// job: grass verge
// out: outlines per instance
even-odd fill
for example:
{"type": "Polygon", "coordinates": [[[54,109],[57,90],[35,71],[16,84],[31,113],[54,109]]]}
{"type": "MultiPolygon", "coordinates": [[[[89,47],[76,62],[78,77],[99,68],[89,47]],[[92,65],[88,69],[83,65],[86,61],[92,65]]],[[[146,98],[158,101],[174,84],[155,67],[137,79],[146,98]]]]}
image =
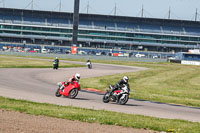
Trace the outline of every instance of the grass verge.
{"type": "Polygon", "coordinates": [[[198,133],[200,130],[200,123],[196,122],[192,122],[181,120],[175,120],[165,119],[150,117],[139,115],[134,115],[114,112],[102,110],[95,110],[82,108],[67,106],[61,106],[50,104],[42,103],[38,103],[22,100],[17,100],[8,98],[0,97],[0,108],[8,110],[12,110],[20,112],[24,112],[28,114],[35,115],[42,115],[46,116],[59,118],[73,120],[78,120],[83,122],[96,123],[104,124],[109,125],[116,125],[126,127],[136,128],[140,129],[143,128],[147,128],[151,130],[160,131],[165,131],[167,132],[171,130],[182,133],[198,133]]]}
{"type": "MultiPolygon", "coordinates": [[[[52,57],[52,61],[44,60],[38,60],[37,58],[33,59],[29,60],[31,59],[21,58],[16,58],[13,56],[1,56],[0,54],[0,68],[52,68],[53,66],[53,59],[52,57]]],[[[59,68],[63,68],[80,67],[86,67],[83,65],[69,63],[66,63],[60,62],[59,64],[59,68]]]]}
{"type": "MultiPolygon", "coordinates": [[[[140,99],[151,101],[155,101],[159,102],[179,104],[193,106],[200,107],[200,67],[198,66],[184,65],[168,63],[143,63],[129,62],[125,62],[124,65],[135,66],[140,66],[150,68],[150,69],[143,71],[133,72],[121,74],[107,76],[91,78],[83,79],[81,81],[83,88],[95,88],[101,90],[105,90],[111,84],[115,84],[125,75],[129,76],[129,82],[131,90],[131,98],[140,99]]],[[[116,61],[112,64],[121,64],[121,62],[116,62],[116,61]]]]}
{"type": "MultiPolygon", "coordinates": [[[[92,78],[81,79],[81,84],[82,88],[93,88],[101,90],[105,90],[110,84],[115,84],[125,75],[129,76],[130,80],[131,94],[131,98],[140,99],[159,102],[168,103],[179,104],[193,106],[200,107],[200,66],[184,65],[169,63],[158,63],[130,62],[126,61],[126,62],[119,61],[101,60],[92,60],[93,63],[101,63],[134,66],[152,68],[148,70],[136,72],[121,74],[107,76],[92,78]]],[[[85,62],[85,59],[63,59],[61,60],[80,61],[85,62]]],[[[49,57],[34,57],[32,58],[49,59],[54,59],[49,57]]],[[[13,67],[12,63],[8,63],[5,67],[13,67]]],[[[28,67],[24,64],[19,67],[28,67]]],[[[0,62],[0,68],[2,63],[0,62]]],[[[8,58],[11,56],[7,56],[8,58]]],[[[1,55],[0,58],[1,60],[1,55]]],[[[25,60],[27,59],[22,59],[25,60]]],[[[20,62],[22,61],[17,61],[20,62]]],[[[51,67],[52,63],[50,66],[51,67]]]]}

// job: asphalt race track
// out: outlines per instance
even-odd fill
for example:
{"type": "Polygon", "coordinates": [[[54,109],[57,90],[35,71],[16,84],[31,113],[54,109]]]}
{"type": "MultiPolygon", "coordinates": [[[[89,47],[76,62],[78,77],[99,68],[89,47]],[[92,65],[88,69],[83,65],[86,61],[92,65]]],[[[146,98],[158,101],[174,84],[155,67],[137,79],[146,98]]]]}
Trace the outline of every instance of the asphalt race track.
{"type": "MultiPolygon", "coordinates": [[[[5,68],[0,69],[0,96],[3,96],[12,98],[29,100],[37,102],[54,104],[61,105],[69,105],[87,108],[94,109],[101,109],[132,114],[139,114],[156,117],[174,119],[180,119],[192,121],[196,122],[200,122],[200,108],[182,106],[180,105],[169,104],[159,103],[148,101],[130,99],[126,105],[119,105],[111,103],[106,104],[102,102],[103,95],[91,92],[85,91],[84,90],[80,91],[76,99],[70,99],[63,97],[56,97],[55,92],[57,88],[57,82],[66,80],[76,73],[81,73],[81,78],[94,77],[115,74],[120,73],[141,71],[142,70],[146,70],[146,68],[137,67],[133,67],[114,65],[101,64],[95,63],[97,64],[93,64],[93,69],[81,68],[62,68],[58,70],[48,69],[43,69],[37,68],[33,69],[5,68]]],[[[86,63],[74,62],[73,63],[85,64],[86,63]]]]}

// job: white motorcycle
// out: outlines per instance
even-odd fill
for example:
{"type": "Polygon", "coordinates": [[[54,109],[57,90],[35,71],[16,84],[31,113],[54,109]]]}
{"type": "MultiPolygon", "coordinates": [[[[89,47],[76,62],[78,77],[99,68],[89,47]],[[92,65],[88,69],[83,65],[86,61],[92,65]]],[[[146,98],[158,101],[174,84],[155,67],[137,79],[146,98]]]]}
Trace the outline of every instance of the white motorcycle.
{"type": "Polygon", "coordinates": [[[92,69],[92,65],[91,62],[87,62],[86,64],[88,67],[88,69],[92,69]]]}
{"type": "Polygon", "coordinates": [[[119,103],[121,105],[123,105],[127,103],[129,98],[130,92],[129,85],[123,85],[123,87],[121,89],[117,90],[115,90],[115,91],[111,93],[111,89],[112,90],[114,86],[110,85],[109,88],[109,90],[107,90],[103,97],[103,101],[104,103],[108,103],[109,101],[119,103]]]}

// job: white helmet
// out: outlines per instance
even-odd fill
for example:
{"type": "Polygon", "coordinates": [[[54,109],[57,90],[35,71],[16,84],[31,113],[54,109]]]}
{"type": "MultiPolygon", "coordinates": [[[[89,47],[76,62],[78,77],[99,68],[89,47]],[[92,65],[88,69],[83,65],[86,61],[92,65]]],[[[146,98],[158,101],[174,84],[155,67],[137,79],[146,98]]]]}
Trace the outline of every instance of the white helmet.
{"type": "Polygon", "coordinates": [[[125,83],[128,83],[129,78],[127,77],[129,76],[124,76],[123,79],[125,83]]]}
{"type": "Polygon", "coordinates": [[[80,79],[80,75],[81,74],[77,73],[75,75],[76,80],[79,80],[80,79]]]}

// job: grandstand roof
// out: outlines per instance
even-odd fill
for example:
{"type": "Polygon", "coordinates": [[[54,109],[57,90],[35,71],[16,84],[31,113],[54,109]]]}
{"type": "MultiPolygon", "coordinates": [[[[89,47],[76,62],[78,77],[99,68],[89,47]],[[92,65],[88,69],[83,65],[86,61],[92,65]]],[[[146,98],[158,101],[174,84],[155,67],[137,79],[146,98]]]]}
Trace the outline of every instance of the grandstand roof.
{"type": "MultiPolygon", "coordinates": [[[[100,21],[119,22],[125,22],[132,23],[132,22],[144,24],[149,24],[162,25],[175,26],[194,27],[200,27],[200,22],[198,21],[179,20],[169,19],[148,18],[137,17],[119,16],[108,15],[92,14],[80,14],[80,20],[93,20],[100,21]]],[[[71,19],[72,21],[73,17],[73,13],[67,12],[46,11],[38,10],[19,9],[12,8],[0,8],[0,15],[11,15],[22,16],[27,17],[25,16],[40,18],[52,18],[71,19]]]]}

